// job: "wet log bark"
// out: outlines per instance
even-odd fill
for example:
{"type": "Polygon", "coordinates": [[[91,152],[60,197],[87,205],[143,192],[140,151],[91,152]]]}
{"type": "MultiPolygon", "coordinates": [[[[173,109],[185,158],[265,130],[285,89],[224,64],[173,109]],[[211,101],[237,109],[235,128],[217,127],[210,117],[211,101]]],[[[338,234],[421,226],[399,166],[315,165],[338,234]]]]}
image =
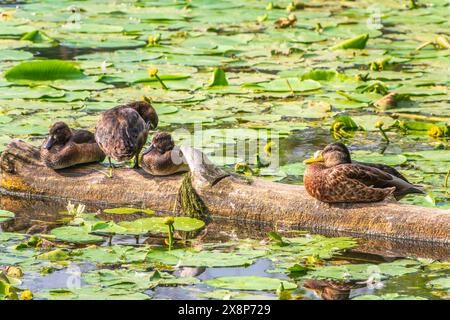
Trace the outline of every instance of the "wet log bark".
{"type": "MultiPolygon", "coordinates": [[[[369,204],[342,204],[330,205],[318,202],[307,194],[303,187],[271,182],[259,179],[246,179],[226,173],[210,164],[200,151],[187,147],[182,147],[183,153],[191,169],[192,184],[206,206],[212,218],[222,218],[245,222],[255,222],[321,230],[340,231],[356,235],[377,236],[386,238],[450,244],[450,210],[440,210],[402,204],[392,200],[369,204]]],[[[13,140],[2,154],[0,161],[1,177],[0,186],[3,193],[29,198],[71,200],[90,204],[114,206],[130,206],[150,208],[160,211],[172,211],[176,204],[178,192],[183,180],[182,174],[165,177],[155,177],[140,170],[120,168],[115,170],[112,179],[98,170],[107,170],[99,164],[87,165],[55,171],[44,166],[40,161],[38,149],[21,141],[13,140]]]]}

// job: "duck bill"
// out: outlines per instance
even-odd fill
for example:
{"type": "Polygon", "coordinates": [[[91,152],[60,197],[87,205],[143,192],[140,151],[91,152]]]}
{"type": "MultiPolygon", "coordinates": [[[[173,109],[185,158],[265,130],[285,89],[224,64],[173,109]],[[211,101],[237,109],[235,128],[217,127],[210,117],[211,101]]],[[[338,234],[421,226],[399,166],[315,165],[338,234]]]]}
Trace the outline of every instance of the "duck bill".
{"type": "Polygon", "coordinates": [[[307,159],[302,162],[305,164],[310,164],[318,162],[323,162],[324,160],[322,155],[321,154],[316,157],[314,157],[307,159]]]}
{"type": "Polygon", "coordinates": [[[148,148],[144,150],[142,155],[145,155],[150,152],[154,149],[155,149],[155,147],[152,143],[148,148]]]}
{"type": "Polygon", "coordinates": [[[44,146],[45,149],[50,150],[55,143],[57,141],[52,137],[54,136],[50,136],[47,141],[45,145],[44,146]]]}

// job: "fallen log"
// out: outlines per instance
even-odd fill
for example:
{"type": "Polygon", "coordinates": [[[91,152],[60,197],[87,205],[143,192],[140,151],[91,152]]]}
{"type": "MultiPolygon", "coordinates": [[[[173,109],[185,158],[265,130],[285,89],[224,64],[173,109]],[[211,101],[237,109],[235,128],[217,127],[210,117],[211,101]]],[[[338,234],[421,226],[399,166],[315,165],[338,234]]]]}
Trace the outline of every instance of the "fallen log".
{"type": "MultiPolygon", "coordinates": [[[[260,179],[247,179],[227,173],[209,163],[201,152],[189,147],[181,147],[190,168],[192,185],[206,207],[209,215],[213,218],[223,218],[238,221],[266,223],[316,230],[340,231],[355,235],[376,236],[394,239],[410,240],[446,244],[450,244],[450,210],[442,210],[402,204],[392,200],[368,204],[327,204],[321,203],[310,197],[302,186],[290,185],[271,182],[260,179]]],[[[22,141],[13,140],[4,151],[0,159],[1,178],[0,187],[3,193],[29,198],[69,200],[98,205],[143,207],[165,212],[172,211],[177,207],[179,191],[184,179],[183,175],[156,177],[139,170],[120,168],[114,170],[114,175],[111,179],[99,170],[105,171],[104,167],[98,164],[81,166],[55,171],[44,166],[40,161],[38,149],[22,141]]]]}

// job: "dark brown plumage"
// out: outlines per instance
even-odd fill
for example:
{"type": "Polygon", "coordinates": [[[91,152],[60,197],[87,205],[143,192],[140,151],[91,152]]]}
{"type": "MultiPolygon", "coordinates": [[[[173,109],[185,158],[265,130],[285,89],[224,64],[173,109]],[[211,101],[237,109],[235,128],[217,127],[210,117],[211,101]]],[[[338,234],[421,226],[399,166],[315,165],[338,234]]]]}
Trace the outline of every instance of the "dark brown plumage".
{"type": "Polygon", "coordinates": [[[105,155],[99,147],[95,139],[94,134],[86,130],[71,130],[65,122],[56,122],[52,127],[40,150],[41,158],[42,162],[48,167],[54,169],[60,169],[70,167],[78,164],[94,162],[100,162],[105,159],[105,155]]]}
{"type": "Polygon", "coordinates": [[[161,132],[157,132],[153,137],[151,146],[143,152],[141,163],[143,169],[150,174],[157,176],[164,176],[174,174],[176,173],[189,171],[188,165],[183,161],[183,157],[180,148],[175,147],[173,139],[169,133],[161,132]]]}
{"type": "Polygon", "coordinates": [[[139,154],[146,142],[149,129],[156,129],[158,122],[158,117],[155,110],[150,103],[143,101],[138,101],[118,106],[102,113],[97,123],[95,137],[100,147],[108,157],[120,162],[126,161],[135,157],[135,168],[138,167],[139,154]]]}
{"type": "Polygon", "coordinates": [[[350,163],[359,164],[379,169],[403,180],[407,182],[409,182],[408,181],[399,171],[392,167],[383,164],[369,163],[360,162],[352,160],[351,157],[350,153],[348,149],[343,143],[339,142],[334,142],[336,143],[329,144],[328,147],[341,152],[344,163],[350,163]]]}
{"type": "Polygon", "coordinates": [[[309,164],[304,176],[304,183],[306,191],[312,196],[321,201],[330,203],[345,202],[375,202],[380,201],[392,194],[398,199],[410,193],[424,193],[405,179],[380,169],[371,164],[352,163],[348,149],[342,143],[335,143],[327,146],[322,153],[322,157],[313,163],[309,164]]]}

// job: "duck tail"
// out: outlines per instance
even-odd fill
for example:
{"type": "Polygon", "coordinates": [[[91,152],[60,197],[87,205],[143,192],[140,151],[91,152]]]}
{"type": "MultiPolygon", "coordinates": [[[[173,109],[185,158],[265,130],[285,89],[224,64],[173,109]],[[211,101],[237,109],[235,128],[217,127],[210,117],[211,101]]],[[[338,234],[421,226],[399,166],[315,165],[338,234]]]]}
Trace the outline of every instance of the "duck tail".
{"type": "Polygon", "coordinates": [[[395,192],[394,195],[397,201],[409,194],[420,194],[424,195],[427,194],[423,191],[423,187],[415,185],[411,187],[400,191],[401,192],[395,192]]]}

